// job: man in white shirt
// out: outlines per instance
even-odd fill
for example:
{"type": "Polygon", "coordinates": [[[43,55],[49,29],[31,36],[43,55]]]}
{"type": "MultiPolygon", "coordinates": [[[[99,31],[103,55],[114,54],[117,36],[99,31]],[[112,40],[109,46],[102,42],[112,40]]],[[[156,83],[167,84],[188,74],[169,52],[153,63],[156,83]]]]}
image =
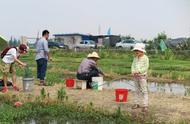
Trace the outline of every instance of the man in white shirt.
{"type": "Polygon", "coordinates": [[[37,77],[40,81],[40,85],[43,86],[45,85],[45,78],[47,69],[47,65],[49,58],[50,60],[49,54],[48,41],[47,41],[49,37],[49,32],[48,30],[44,30],[42,33],[42,38],[38,41],[36,43],[36,55],[35,59],[37,63],[37,77]]]}
{"type": "Polygon", "coordinates": [[[27,52],[27,46],[23,44],[21,44],[18,49],[15,47],[7,47],[1,54],[1,58],[2,58],[0,62],[0,70],[3,74],[3,78],[4,86],[2,92],[5,93],[8,91],[7,84],[8,78],[8,74],[11,73],[12,73],[12,76],[13,88],[16,92],[17,91],[19,90],[16,85],[16,71],[14,67],[14,63],[16,62],[20,65],[22,66],[26,66],[26,63],[22,62],[18,59],[21,54],[26,54],[27,52]]]}

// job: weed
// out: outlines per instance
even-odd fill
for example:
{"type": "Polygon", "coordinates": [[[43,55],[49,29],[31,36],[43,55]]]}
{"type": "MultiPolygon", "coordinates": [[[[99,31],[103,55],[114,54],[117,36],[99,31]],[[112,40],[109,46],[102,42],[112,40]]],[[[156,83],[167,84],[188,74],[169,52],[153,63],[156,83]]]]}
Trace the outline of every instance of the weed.
{"type": "Polygon", "coordinates": [[[42,88],[40,94],[41,98],[44,99],[46,98],[46,92],[44,88],[42,88]]]}
{"type": "Polygon", "coordinates": [[[66,97],[66,92],[64,88],[63,87],[59,89],[58,92],[58,100],[62,101],[66,99],[67,101],[68,97],[66,97]]]}
{"type": "Polygon", "coordinates": [[[30,66],[26,66],[25,69],[24,78],[33,78],[32,72],[31,71],[29,67],[30,66]]]}

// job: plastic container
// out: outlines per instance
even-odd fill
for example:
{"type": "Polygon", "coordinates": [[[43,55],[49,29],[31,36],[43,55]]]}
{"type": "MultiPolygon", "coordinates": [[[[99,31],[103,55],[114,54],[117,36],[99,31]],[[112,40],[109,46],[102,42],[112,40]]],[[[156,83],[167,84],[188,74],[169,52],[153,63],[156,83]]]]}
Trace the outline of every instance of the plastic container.
{"type": "Polygon", "coordinates": [[[115,97],[116,97],[115,101],[118,102],[127,102],[128,90],[129,89],[115,89],[115,97]]]}
{"type": "Polygon", "coordinates": [[[66,79],[66,87],[73,88],[75,83],[75,80],[73,79],[66,79]]]}
{"type": "Polygon", "coordinates": [[[96,82],[92,81],[92,89],[94,90],[98,90],[98,82],[96,82]]]}
{"type": "Polygon", "coordinates": [[[23,78],[23,91],[27,92],[27,91],[31,92],[29,91],[33,91],[34,82],[34,78],[23,78]]]}
{"type": "Polygon", "coordinates": [[[92,85],[93,89],[102,90],[103,88],[103,77],[92,77],[92,82],[93,84],[92,85]]]}

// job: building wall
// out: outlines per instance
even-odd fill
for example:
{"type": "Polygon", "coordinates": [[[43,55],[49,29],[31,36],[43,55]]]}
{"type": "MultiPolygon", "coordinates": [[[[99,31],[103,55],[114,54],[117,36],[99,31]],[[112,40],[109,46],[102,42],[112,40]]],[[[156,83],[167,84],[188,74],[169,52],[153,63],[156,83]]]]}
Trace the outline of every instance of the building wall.
{"type": "Polygon", "coordinates": [[[55,39],[58,40],[59,40],[69,47],[69,49],[70,49],[74,48],[78,43],[79,45],[81,41],[82,43],[82,37],[80,36],[56,36],[55,39]]]}

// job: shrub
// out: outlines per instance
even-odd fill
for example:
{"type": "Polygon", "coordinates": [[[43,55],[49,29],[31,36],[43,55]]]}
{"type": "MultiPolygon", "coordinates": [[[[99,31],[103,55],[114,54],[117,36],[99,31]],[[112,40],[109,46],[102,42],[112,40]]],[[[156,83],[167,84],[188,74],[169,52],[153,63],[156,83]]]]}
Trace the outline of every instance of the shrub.
{"type": "Polygon", "coordinates": [[[0,38],[0,51],[1,51],[6,47],[8,46],[7,40],[6,42],[1,36],[0,38]]]}

